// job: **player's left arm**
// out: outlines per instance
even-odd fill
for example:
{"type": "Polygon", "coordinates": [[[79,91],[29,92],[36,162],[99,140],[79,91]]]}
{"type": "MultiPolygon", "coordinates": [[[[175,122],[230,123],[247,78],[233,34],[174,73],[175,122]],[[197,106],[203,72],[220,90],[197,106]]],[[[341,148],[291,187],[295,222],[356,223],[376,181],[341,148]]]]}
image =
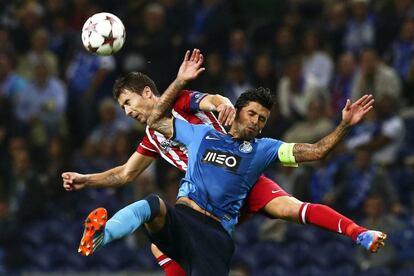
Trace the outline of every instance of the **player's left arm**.
{"type": "Polygon", "coordinates": [[[170,120],[163,118],[172,107],[177,97],[180,92],[184,87],[188,81],[192,80],[198,77],[199,74],[206,69],[201,66],[203,62],[203,57],[199,49],[194,49],[190,57],[190,51],[186,52],[184,59],[180,67],[176,78],[169,86],[160,98],[160,99],[147,121],[148,126],[159,132],[163,134],[167,137],[170,137],[172,133],[172,120],[170,120]]]}
{"type": "Polygon", "coordinates": [[[352,126],[360,122],[362,119],[373,107],[374,100],[372,95],[365,95],[353,103],[348,99],[346,105],[342,111],[342,120],[335,130],[317,142],[313,144],[304,143],[288,144],[290,147],[286,146],[286,156],[293,160],[296,163],[320,160],[325,158],[328,154],[344,137],[352,126]]]}
{"type": "Polygon", "coordinates": [[[199,108],[202,111],[215,111],[219,113],[218,119],[221,124],[227,126],[225,125],[230,125],[234,122],[236,112],[234,107],[230,100],[227,98],[218,94],[212,94],[206,96],[200,101],[199,108]]]}

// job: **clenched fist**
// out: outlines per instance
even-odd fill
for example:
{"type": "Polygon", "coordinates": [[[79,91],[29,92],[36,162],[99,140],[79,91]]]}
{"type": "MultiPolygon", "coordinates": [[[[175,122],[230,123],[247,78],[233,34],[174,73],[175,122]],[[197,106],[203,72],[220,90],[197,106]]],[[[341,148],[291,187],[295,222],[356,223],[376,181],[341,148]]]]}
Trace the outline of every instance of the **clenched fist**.
{"type": "Polygon", "coordinates": [[[87,177],[84,175],[78,173],[72,172],[66,172],[62,173],[63,186],[66,191],[72,191],[79,190],[85,187],[87,183],[87,177]]]}

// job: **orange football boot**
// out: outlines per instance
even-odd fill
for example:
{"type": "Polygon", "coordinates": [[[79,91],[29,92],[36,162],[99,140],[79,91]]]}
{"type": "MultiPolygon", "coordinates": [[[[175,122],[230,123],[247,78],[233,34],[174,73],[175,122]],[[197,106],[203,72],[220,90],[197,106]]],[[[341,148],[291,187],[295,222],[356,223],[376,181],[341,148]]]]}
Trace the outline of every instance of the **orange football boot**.
{"type": "Polygon", "coordinates": [[[85,256],[91,255],[102,243],[104,235],[104,231],[106,223],[108,219],[107,212],[105,208],[97,208],[90,213],[86,219],[84,225],[84,230],[83,234],[78,250],[79,253],[85,256]]]}

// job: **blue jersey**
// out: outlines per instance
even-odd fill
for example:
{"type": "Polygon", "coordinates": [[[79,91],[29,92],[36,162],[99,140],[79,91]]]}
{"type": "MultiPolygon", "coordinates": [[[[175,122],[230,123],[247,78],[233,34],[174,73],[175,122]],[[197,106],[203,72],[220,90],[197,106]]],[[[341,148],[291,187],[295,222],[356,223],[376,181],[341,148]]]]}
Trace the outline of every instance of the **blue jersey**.
{"type": "Polygon", "coordinates": [[[174,119],[174,138],[188,147],[188,166],[186,174],[181,183],[178,197],[186,196],[196,202],[199,206],[218,217],[226,230],[231,233],[237,223],[239,211],[248,193],[259,177],[270,163],[278,159],[278,151],[283,142],[278,140],[268,138],[256,139],[249,142],[233,138],[216,130],[212,126],[202,125],[194,125],[179,119],[174,119]]]}

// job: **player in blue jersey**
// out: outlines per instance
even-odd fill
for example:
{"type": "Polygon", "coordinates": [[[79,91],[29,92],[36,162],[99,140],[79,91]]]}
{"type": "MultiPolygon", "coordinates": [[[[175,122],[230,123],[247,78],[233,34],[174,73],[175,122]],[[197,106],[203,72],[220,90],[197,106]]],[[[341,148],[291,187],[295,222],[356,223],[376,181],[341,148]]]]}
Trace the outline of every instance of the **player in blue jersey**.
{"type": "MultiPolygon", "coordinates": [[[[359,122],[364,115],[372,108],[372,96],[367,95],[352,104],[348,101],[343,113],[343,120],[336,130],[316,144],[288,144],[274,139],[254,139],[264,126],[269,115],[272,104],[269,92],[264,89],[253,90],[243,94],[236,102],[237,116],[228,134],[222,134],[207,126],[199,125],[195,126],[177,119],[162,118],[172,104],[178,92],[186,83],[178,78],[166,91],[148,121],[149,126],[169,137],[174,137],[187,146],[189,153],[188,169],[180,189],[178,203],[174,208],[166,205],[163,200],[154,195],[130,205],[113,216],[111,225],[124,223],[115,227],[108,225],[104,227],[98,223],[106,213],[101,209],[94,211],[89,217],[92,222],[93,231],[85,230],[85,234],[94,236],[91,251],[113,239],[121,237],[131,232],[144,223],[153,242],[170,257],[179,262],[189,275],[224,275],[228,273],[230,259],[233,251],[233,243],[229,235],[236,224],[241,205],[252,185],[270,162],[278,160],[287,165],[296,165],[297,163],[322,159],[345,134],[349,127],[359,122]]],[[[384,234],[376,231],[368,231],[342,216],[338,224],[338,232],[349,232],[357,233],[356,241],[366,247],[373,249],[383,245],[384,234]]],[[[292,199],[286,199],[286,217],[306,223],[312,217],[309,213],[312,208],[316,210],[321,206],[315,206],[292,199]]],[[[127,104],[124,97],[119,98],[121,105],[127,104]]]]}

